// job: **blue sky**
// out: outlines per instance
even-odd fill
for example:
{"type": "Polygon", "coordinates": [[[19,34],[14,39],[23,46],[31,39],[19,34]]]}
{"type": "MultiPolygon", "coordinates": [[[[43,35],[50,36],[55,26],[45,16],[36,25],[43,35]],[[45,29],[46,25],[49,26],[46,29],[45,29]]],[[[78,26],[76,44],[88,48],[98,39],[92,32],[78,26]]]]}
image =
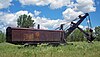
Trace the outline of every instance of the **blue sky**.
{"type": "Polygon", "coordinates": [[[100,26],[100,18],[99,20],[100,16],[100,0],[96,0],[95,4],[96,2],[96,11],[92,13],[90,13],[91,21],[92,21],[92,25],[95,27],[96,26],[100,26]],[[99,3],[99,4],[98,5],[98,3],[99,3]]]}
{"type": "MultiPolygon", "coordinates": [[[[61,24],[62,23],[67,23],[67,22],[72,20],[78,16],[80,14],[82,14],[88,12],[90,14],[91,22],[93,27],[100,26],[99,13],[100,15],[100,0],[86,0],[88,1],[82,0],[0,0],[0,20],[1,18],[0,23],[0,29],[3,30],[7,27],[10,26],[17,26],[16,24],[16,20],[18,17],[18,15],[25,14],[31,15],[29,14],[31,14],[34,20],[36,20],[37,25],[38,23],[41,24],[41,28],[42,28],[48,29],[55,28],[61,24]]],[[[80,25],[87,26],[86,24],[86,20],[80,25]]]]}

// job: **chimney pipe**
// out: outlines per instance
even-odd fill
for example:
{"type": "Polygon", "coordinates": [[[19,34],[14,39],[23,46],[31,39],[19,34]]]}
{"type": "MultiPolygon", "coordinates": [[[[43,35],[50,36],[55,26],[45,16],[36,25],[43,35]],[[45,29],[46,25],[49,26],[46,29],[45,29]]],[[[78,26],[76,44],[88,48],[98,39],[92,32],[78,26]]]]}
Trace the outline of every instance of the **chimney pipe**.
{"type": "Polygon", "coordinates": [[[38,24],[37,27],[37,29],[40,29],[40,24],[38,24]]]}

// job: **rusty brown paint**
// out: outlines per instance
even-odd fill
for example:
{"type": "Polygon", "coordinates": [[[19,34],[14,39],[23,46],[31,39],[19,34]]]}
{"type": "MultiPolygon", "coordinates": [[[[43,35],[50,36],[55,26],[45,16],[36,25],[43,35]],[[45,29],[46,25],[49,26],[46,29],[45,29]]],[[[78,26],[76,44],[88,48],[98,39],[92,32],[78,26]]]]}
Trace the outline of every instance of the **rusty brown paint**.
{"type": "Polygon", "coordinates": [[[32,41],[34,37],[33,34],[23,34],[23,39],[24,37],[23,41],[32,41]]]}
{"type": "Polygon", "coordinates": [[[36,38],[39,38],[40,34],[41,33],[37,32],[35,34],[36,38]]]}

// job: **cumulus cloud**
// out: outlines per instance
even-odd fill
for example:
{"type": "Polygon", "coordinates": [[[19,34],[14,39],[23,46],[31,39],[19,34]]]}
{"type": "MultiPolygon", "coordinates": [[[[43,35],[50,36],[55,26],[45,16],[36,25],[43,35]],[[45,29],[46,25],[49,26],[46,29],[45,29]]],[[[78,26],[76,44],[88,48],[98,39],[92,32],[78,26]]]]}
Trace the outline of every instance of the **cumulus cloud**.
{"type": "Polygon", "coordinates": [[[59,24],[67,23],[63,20],[58,19],[56,20],[52,20],[48,18],[38,17],[40,16],[35,16],[35,14],[33,14],[27,11],[19,11],[15,13],[6,13],[0,12],[0,30],[6,31],[5,30],[8,26],[13,27],[17,27],[17,19],[19,16],[24,14],[31,15],[33,20],[35,21],[35,28],[37,28],[37,24],[40,24],[40,28],[43,29],[50,29],[50,28],[54,29],[58,27],[59,26],[61,25],[59,24]]]}
{"type": "Polygon", "coordinates": [[[62,24],[67,23],[63,20],[57,19],[58,20],[53,20],[46,18],[41,17],[37,17],[32,19],[36,20],[35,21],[36,25],[38,24],[42,25],[39,27],[42,29],[54,29],[60,26],[60,24],[62,24]]]}
{"type": "Polygon", "coordinates": [[[2,13],[4,14],[0,15],[0,23],[1,23],[5,26],[7,26],[7,24],[12,25],[12,23],[13,21],[14,23],[13,18],[15,18],[14,14],[10,14],[2,13]]]}
{"type": "Polygon", "coordinates": [[[66,5],[70,4],[70,0],[50,0],[50,8],[52,9],[56,9],[64,7],[62,6],[68,6],[66,5]]]}
{"type": "Polygon", "coordinates": [[[15,13],[15,14],[17,17],[24,14],[32,16],[35,16],[33,14],[27,11],[24,11],[22,10],[15,13]]]}
{"type": "Polygon", "coordinates": [[[97,8],[93,7],[95,3],[94,4],[94,0],[86,0],[88,1],[80,0],[19,0],[19,2],[23,5],[32,5],[41,6],[50,5],[51,10],[52,9],[56,9],[61,8],[64,6],[69,7],[67,8],[71,7],[69,8],[75,7],[73,8],[81,11],[84,12],[90,12],[95,11],[95,9],[97,8]],[[76,1],[76,2],[75,3],[75,1],[76,1]]]}
{"type": "Polygon", "coordinates": [[[35,10],[34,13],[35,16],[37,16],[42,12],[40,11],[39,11],[35,10]]]}
{"type": "Polygon", "coordinates": [[[0,30],[6,31],[5,30],[5,28],[8,26],[16,26],[14,18],[15,18],[14,14],[10,14],[4,13],[1,15],[0,16],[0,30]]]}
{"type": "Polygon", "coordinates": [[[69,8],[67,9],[62,13],[64,17],[65,20],[69,22],[73,20],[81,14],[83,13],[81,11],[77,12],[70,8],[69,8]]]}
{"type": "Polygon", "coordinates": [[[38,6],[43,5],[41,6],[48,5],[49,4],[49,0],[19,0],[19,2],[23,5],[36,5],[38,6]]]}
{"type": "Polygon", "coordinates": [[[0,9],[6,8],[10,6],[12,1],[13,0],[0,0],[0,9]]]}
{"type": "Polygon", "coordinates": [[[62,11],[63,16],[66,21],[71,21],[77,17],[79,15],[85,13],[93,12],[97,10],[96,9],[94,6],[94,1],[92,0],[86,0],[88,1],[80,0],[76,0],[76,2],[73,2],[72,0],[71,4],[68,5],[68,9],[67,7],[66,9],[63,13],[62,11]]]}
{"type": "Polygon", "coordinates": [[[52,9],[56,9],[60,8],[64,6],[68,6],[66,5],[70,4],[70,0],[19,0],[19,2],[23,5],[30,5],[43,6],[51,4],[50,5],[51,10],[52,9]]]}
{"type": "Polygon", "coordinates": [[[6,13],[0,12],[0,30],[5,30],[3,29],[9,26],[13,27],[17,27],[17,18],[21,15],[25,14],[33,16],[33,14],[28,12],[29,11],[19,11],[15,13],[6,13]]]}
{"type": "Polygon", "coordinates": [[[88,12],[92,12],[96,10],[96,9],[97,8],[93,7],[95,3],[94,2],[93,0],[85,0],[87,1],[81,0],[76,0],[77,2],[77,4],[75,5],[79,11],[86,12],[84,13],[88,12]]]}

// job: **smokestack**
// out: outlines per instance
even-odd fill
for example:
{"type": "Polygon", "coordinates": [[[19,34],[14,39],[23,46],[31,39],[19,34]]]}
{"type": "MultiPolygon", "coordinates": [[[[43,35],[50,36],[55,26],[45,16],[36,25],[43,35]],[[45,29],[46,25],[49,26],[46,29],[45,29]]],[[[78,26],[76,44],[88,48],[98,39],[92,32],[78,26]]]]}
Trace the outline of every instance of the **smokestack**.
{"type": "Polygon", "coordinates": [[[40,24],[38,24],[37,27],[37,29],[40,29],[40,24]]]}
{"type": "Polygon", "coordinates": [[[66,24],[61,24],[60,26],[60,30],[63,30],[63,26],[66,24]]]}

